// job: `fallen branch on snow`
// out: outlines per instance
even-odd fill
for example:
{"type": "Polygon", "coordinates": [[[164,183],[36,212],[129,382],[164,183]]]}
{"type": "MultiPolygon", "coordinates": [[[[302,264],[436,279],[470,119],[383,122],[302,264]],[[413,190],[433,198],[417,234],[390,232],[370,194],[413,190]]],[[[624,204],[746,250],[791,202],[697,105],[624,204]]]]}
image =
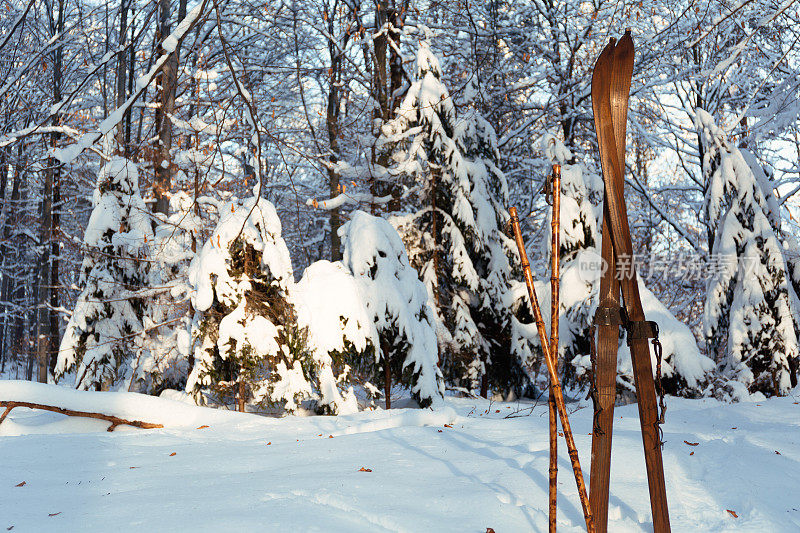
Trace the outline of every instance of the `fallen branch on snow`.
{"type": "Polygon", "coordinates": [[[72,416],[100,419],[111,423],[107,430],[111,432],[119,425],[127,425],[144,429],[150,429],[163,428],[163,424],[158,424],[135,420],[128,420],[114,416],[95,412],[77,411],[49,405],[28,402],[14,401],[0,401],[0,407],[7,407],[0,417],[0,425],[14,407],[24,407],[50,411],[72,416]]]}

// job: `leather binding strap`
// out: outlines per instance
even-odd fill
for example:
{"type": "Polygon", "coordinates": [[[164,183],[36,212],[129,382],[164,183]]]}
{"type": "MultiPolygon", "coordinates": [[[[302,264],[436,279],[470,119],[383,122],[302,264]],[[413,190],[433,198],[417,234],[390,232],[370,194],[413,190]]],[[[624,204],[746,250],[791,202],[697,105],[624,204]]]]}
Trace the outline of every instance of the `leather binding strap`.
{"type": "Polygon", "coordinates": [[[622,318],[619,307],[601,307],[603,306],[597,308],[593,322],[597,326],[618,326],[622,324],[622,318]]]}
{"type": "Polygon", "coordinates": [[[649,339],[658,337],[658,324],[654,321],[650,321],[644,320],[642,321],[630,321],[626,324],[627,338],[628,345],[631,345],[632,341],[640,339],[649,339]]]}

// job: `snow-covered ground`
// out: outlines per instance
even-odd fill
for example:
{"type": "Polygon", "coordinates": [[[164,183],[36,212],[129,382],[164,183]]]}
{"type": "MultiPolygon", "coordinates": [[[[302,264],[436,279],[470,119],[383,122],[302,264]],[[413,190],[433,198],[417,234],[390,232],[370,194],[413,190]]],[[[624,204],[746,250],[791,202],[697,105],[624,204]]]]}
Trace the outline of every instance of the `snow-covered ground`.
{"type": "MultiPolygon", "coordinates": [[[[408,531],[498,532],[545,531],[547,524],[547,407],[450,398],[440,411],[409,409],[366,412],[340,417],[292,417],[277,419],[201,408],[174,401],[119,393],[75,393],[54,387],[30,389],[18,382],[0,380],[0,400],[33,394],[86,407],[102,407],[107,411],[165,424],[165,429],[141,430],[120,426],[112,433],[105,432],[108,423],[16,408],[0,427],[0,527],[21,531],[319,531],[323,532],[408,531]]],[[[713,400],[669,399],[665,436],[664,458],[673,531],[800,531],[800,402],[792,397],[753,403],[723,404],[713,400]]],[[[648,497],[636,405],[616,408],[609,531],[651,531],[648,497]]],[[[560,438],[559,530],[582,531],[583,520],[564,444],[560,438]]],[[[571,416],[584,470],[589,468],[591,409],[580,409],[571,416]]]]}

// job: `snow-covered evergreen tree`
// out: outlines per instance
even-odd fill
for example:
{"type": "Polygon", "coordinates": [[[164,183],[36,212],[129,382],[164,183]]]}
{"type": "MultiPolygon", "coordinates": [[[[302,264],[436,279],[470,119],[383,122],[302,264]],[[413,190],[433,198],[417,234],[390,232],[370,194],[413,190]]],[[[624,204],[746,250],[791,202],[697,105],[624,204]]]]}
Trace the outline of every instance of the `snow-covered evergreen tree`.
{"type": "Polygon", "coordinates": [[[147,248],[153,237],[148,211],[139,191],[137,167],[131,161],[115,156],[99,172],[93,199],[94,207],[84,237],[84,255],[79,282],[82,288],[61,343],[55,371],[56,380],[72,370],[76,372],[76,388],[85,389],[127,388],[127,380],[131,379],[131,366],[142,350],[144,301],[141,292],[148,278],[147,248]]]}
{"type": "Polygon", "coordinates": [[[432,307],[436,310],[438,342],[441,362],[448,380],[459,386],[474,389],[512,390],[518,395],[524,393],[529,383],[527,368],[532,362],[528,339],[529,329],[521,327],[514,310],[524,307],[509,296],[511,262],[516,256],[502,229],[508,217],[503,204],[507,202],[507,186],[499,164],[496,136],[491,126],[471,107],[458,122],[453,101],[442,80],[442,72],[438,61],[431,51],[429,37],[420,42],[415,64],[415,77],[394,119],[384,126],[382,143],[394,143],[397,148],[389,174],[413,178],[419,191],[419,210],[409,215],[394,217],[392,222],[402,234],[412,263],[427,287],[432,307]]]}
{"type": "Polygon", "coordinates": [[[134,387],[141,392],[156,394],[167,388],[182,390],[185,386],[190,369],[191,349],[191,319],[189,302],[191,291],[188,272],[190,264],[195,255],[193,248],[204,225],[199,211],[216,211],[213,205],[206,207],[203,201],[196,202],[187,194],[181,190],[170,197],[170,216],[155,214],[160,223],[155,228],[148,282],[150,288],[143,320],[147,333],[144,340],[144,347],[134,366],[134,387]]]}
{"type": "Polygon", "coordinates": [[[198,313],[193,328],[195,365],[188,379],[187,389],[199,402],[208,401],[226,403],[244,387],[247,400],[262,405],[279,405],[289,411],[297,409],[303,400],[312,399],[314,395],[312,387],[313,359],[307,348],[305,331],[298,327],[294,308],[288,297],[294,276],[288,250],[281,236],[281,224],[271,203],[263,199],[252,197],[243,201],[233,199],[222,206],[218,225],[191,265],[188,277],[194,288],[192,303],[198,313]]]}
{"type": "Polygon", "coordinates": [[[729,142],[727,135],[703,109],[696,109],[695,123],[705,150],[703,165],[706,187],[704,211],[715,270],[708,286],[704,318],[704,330],[709,349],[718,359],[726,376],[731,379],[731,392],[734,398],[745,391],[779,395],[787,394],[791,388],[793,360],[798,359],[798,344],[793,305],[792,288],[782,247],[776,234],[775,217],[770,217],[770,204],[762,184],[738,148],[729,142]]]}
{"type": "Polygon", "coordinates": [[[355,211],[339,231],[343,245],[343,263],[351,272],[360,285],[367,309],[375,328],[378,340],[372,361],[364,361],[366,371],[377,381],[388,365],[393,375],[409,388],[414,398],[422,408],[435,405],[442,401],[444,388],[441,372],[437,364],[437,348],[434,311],[429,304],[429,297],[425,287],[409,263],[404,245],[397,232],[386,220],[372,216],[362,211],[355,211]]]}
{"type": "Polygon", "coordinates": [[[471,293],[454,295],[454,300],[461,300],[466,305],[477,328],[478,349],[470,365],[471,388],[476,388],[474,381],[479,377],[486,379],[482,389],[507,390],[511,383],[518,394],[523,391],[520,385],[528,381],[525,369],[534,365],[530,343],[535,336],[530,325],[532,321],[525,298],[514,298],[512,285],[521,284],[519,258],[515,243],[503,232],[510,219],[506,207],[509,203],[506,179],[500,167],[500,156],[495,130],[481,115],[468,95],[465,108],[456,126],[454,141],[463,158],[453,157],[454,173],[446,206],[465,241],[468,255],[464,260],[470,262],[478,277],[477,286],[471,293]]]}

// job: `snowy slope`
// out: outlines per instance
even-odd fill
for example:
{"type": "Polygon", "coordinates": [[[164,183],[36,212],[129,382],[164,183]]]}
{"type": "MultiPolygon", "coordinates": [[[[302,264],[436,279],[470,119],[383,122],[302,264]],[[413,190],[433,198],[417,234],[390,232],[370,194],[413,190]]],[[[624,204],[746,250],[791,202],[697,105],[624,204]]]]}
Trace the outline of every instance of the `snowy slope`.
{"type": "MultiPolygon", "coordinates": [[[[504,419],[526,405],[449,398],[445,409],[376,411],[346,416],[272,419],[195,407],[148,397],[146,407],[168,427],[162,430],[121,430],[105,433],[106,423],[83,421],[83,434],[36,434],[0,437],[0,526],[18,531],[233,531],[319,531],[323,532],[420,531],[484,532],[491,526],[498,533],[547,530],[547,406],[540,405],[504,419]]],[[[670,399],[665,434],[664,457],[673,531],[798,531],[800,525],[800,406],[792,397],[731,406],[712,400],[670,399]]],[[[609,531],[651,531],[645,473],[635,404],[616,409],[609,531]]],[[[560,440],[559,531],[582,531],[582,517],[564,445],[560,440]]],[[[64,417],[18,408],[0,428],[2,432],[10,419],[17,434],[29,429],[44,431],[64,417]]],[[[583,408],[571,416],[583,467],[588,471],[591,411],[583,408]]],[[[141,416],[137,400],[128,400],[128,412],[141,416]]]]}

